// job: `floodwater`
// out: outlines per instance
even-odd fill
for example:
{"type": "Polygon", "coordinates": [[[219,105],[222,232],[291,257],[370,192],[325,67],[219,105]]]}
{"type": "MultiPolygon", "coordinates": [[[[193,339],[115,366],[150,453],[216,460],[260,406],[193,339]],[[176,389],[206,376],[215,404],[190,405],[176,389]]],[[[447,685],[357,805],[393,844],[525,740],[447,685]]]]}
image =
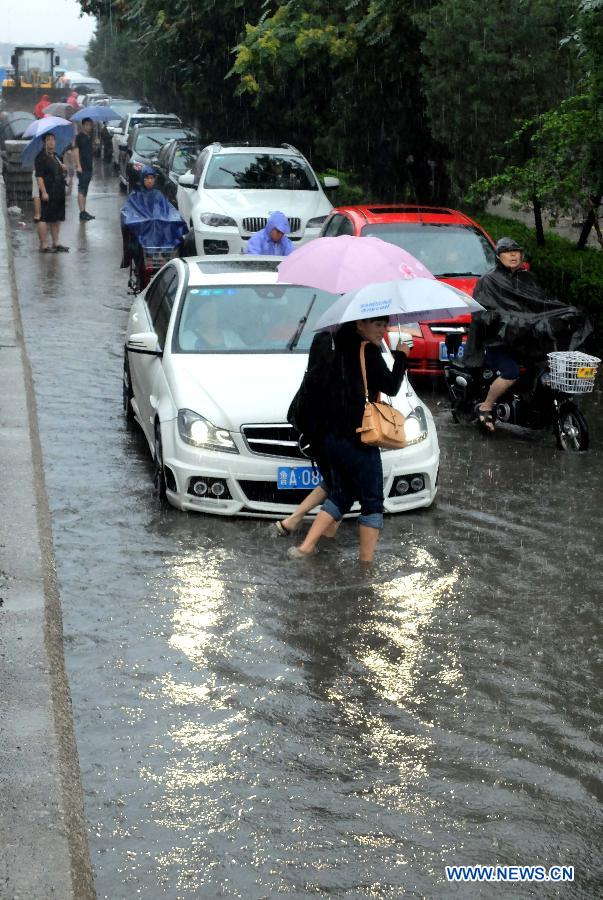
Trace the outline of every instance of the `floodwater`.
{"type": "Polygon", "coordinates": [[[153,493],[151,464],[142,439],[126,429],[120,408],[123,337],[129,305],[125,271],[120,271],[119,194],[109,167],[99,163],[87,206],[97,219],[80,226],[73,196],[60,240],[72,246],[69,255],[39,255],[32,228],[14,229],[21,308],[35,385],[65,629],[65,647],[98,897],[111,899],[267,898],[544,897],[594,898],[601,896],[601,696],[596,674],[601,620],[601,535],[603,531],[603,409],[599,393],[585,404],[593,432],[593,449],[585,454],[562,454],[549,436],[536,439],[500,431],[492,442],[451,422],[443,395],[428,385],[422,390],[435,413],[442,450],[439,496],[430,510],[387,518],[377,563],[369,574],[357,570],[355,525],[345,522],[337,542],[312,560],[294,564],[286,558],[287,541],[270,539],[266,522],[187,515],[160,504],[153,493]],[[447,884],[446,864],[575,866],[574,884],[447,884]]]}

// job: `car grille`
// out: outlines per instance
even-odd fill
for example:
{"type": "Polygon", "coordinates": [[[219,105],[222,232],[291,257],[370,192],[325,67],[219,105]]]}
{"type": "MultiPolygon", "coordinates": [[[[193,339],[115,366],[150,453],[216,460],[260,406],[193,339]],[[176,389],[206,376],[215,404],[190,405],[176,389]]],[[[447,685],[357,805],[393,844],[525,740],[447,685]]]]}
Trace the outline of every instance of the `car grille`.
{"type": "MultiPolygon", "coordinates": [[[[244,230],[250,233],[256,232],[266,227],[268,219],[265,217],[249,217],[243,219],[242,223],[244,230]]],[[[301,226],[301,222],[300,218],[295,218],[287,217],[291,228],[291,234],[299,231],[301,226]]]]}
{"type": "Polygon", "coordinates": [[[308,495],[312,489],[294,489],[280,490],[275,481],[259,481],[243,480],[238,482],[241,489],[249,501],[269,503],[277,503],[291,506],[295,506],[304,500],[308,495]]]}
{"type": "Polygon", "coordinates": [[[268,425],[244,425],[241,430],[247,447],[250,453],[275,457],[298,459],[305,459],[299,448],[297,441],[297,433],[289,424],[272,424],[268,425]]]}

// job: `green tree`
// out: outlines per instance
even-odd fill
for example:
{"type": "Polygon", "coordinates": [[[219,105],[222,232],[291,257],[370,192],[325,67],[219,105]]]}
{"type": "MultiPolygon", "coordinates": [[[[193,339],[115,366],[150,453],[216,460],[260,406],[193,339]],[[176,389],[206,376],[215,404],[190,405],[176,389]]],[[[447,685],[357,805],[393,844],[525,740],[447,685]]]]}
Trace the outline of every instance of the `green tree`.
{"type": "Polygon", "coordinates": [[[355,170],[369,191],[390,198],[410,201],[443,198],[437,177],[442,149],[435,145],[423,116],[419,79],[420,33],[412,18],[418,4],[414,0],[291,0],[278,3],[257,22],[247,24],[245,36],[236,49],[232,75],[238,77],[237,93],[253,97],[258,112],[277,108],[282,131],[316,154],[317,162],[355,170]]]}
{"type": "Polygon", "coordinates": [[[461,200],[472,181],[496,174],[500,159],[509,150],[505,145],[523,121],[545,111],[573,93],[575,85],[575,54],[570,44],[562,44],[576,0],[440,0],[415,17],[424,32],[422,74],[427,116],[434,136],[447,148],[453,196],[461,200]]]}
{"type": "Polygon", "coordinates": [[[242,34],[247,17],[259,15],[262,0],[228,0],[220,4],[211,0],[79,0],[83,10],[98,17],[97,33],[91,44],[88,60],[91,71],[99,76],[107,88],[136,97],[143,95],[166,108],[179,111],[192,118],[200,125],[204,137],[211,139],[223,137],[239,137],[248,125],[251,104],[234,96],[232,86],[224,81],[232,62],[231,51],[242,34]]]}
{"type": "Polygon", "coordinates": [[[573,42],[578,50],[578,61],[582,70],[581,93],[571,97],[538,116],[526,121],[507,144],[505,156],[506,164],[500,173],[488,178],[477,179],[469,193],[469,200],[478,201],[486,197],[507,194],[524,204],[534,206],[539,244],[545,243],[539,214],[541,209],[546,209],[555,217],[581,210],[584,224],[578,243],[579,248],[584,248],[591,227],[595,228],[599,242],[603,249],[603,241],[598,212],[603,192],[603,0],[582,0],[571,23],[576,27],[565,43],[573,42]],[[523,154],[523,163],[513,161],[523,154]],[[523,148],[523,153],[519,155],[517,147],[523,148]]]}

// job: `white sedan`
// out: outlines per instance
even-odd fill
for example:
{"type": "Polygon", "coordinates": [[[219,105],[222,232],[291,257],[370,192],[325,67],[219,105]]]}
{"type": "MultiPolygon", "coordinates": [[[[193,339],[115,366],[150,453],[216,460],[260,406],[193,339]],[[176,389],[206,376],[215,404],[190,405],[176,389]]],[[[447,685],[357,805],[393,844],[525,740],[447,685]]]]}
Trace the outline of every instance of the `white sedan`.
{"type": "MultiPolygon", "coordinates": [[[[158,273],[145,291],[136,297],[128,321],[125,348],[123,389],[125,416],[141,425],[155,462],[156,484],[171,504],[180,509],[225,515],[280,517],[290,512],[318,481],[318,475],[299,449],[296,433],[287,422],[287,410],[304,374],[315,321],[336,298],[309,288],[277,283],[275,270],[281,260],[274,257],[219,256],[172,260],[158,273]],[[309,316],[295,350],[288,349],[303,316],[309,316]]],[[[431,414],[405,378],[394,403],[407,418],[407,448],[383,453],[385,509],[390,513],[431,505],[435,495],[440,450],[431,414]]]]}

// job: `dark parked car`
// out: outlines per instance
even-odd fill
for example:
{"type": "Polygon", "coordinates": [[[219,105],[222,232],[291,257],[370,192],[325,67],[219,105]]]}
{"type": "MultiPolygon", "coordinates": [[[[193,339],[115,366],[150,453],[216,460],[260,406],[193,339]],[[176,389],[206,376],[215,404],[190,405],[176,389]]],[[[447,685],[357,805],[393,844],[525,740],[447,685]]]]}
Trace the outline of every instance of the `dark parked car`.
{"type": "Polygon", "coordinates": [[[172,128],[164,126],[150,126],[136,125],[133,129],[128,140],[127,148],[120,161],[120,186],[126,188],[130,192],[139,186],[139,180],[140,172],[145,165],[149,165],[154,160],[165,143],[173,139],[184,139],[193,140],[197,137],[194,132],[183,128],[172,128]]]}
{"type": "MultiPolygon", "coordinates": [[[[128,148],[128,142],[133,128],[137,125],[149,127],[178,128],[184,127],[179,117],[174,114],[148,113],[131,112],[126,114],[114,131],[112,139],[113,149],[113,164],[119,171],[120,183],[122,170],[125,164],[123,159],[128,148]]],[[[124,181],[123,190],[127,186],[124,181]]]]}
{"type": "Polygon", "coordinates": [[[161,149],[156,159],[153,159],[153,164],[157,172],[157,186],[172,204],[177,205],[176,197],[178,185],[178,178],[188,170],[192,168],[197,157],[203,147],[197,139],[182,139],[178,138],[169,140],[161,149]]]}

